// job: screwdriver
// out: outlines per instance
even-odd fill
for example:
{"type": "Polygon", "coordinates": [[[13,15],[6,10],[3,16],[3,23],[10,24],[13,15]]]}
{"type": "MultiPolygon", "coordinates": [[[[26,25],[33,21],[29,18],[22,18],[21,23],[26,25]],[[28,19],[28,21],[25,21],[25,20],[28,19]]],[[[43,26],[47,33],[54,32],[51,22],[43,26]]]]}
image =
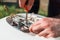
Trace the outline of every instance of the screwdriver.
{"type": "Polygon", "coordinates": [[[28,25],[28,10],[26,6],[24,6],[26,14],[26,25],[28,25]]]}

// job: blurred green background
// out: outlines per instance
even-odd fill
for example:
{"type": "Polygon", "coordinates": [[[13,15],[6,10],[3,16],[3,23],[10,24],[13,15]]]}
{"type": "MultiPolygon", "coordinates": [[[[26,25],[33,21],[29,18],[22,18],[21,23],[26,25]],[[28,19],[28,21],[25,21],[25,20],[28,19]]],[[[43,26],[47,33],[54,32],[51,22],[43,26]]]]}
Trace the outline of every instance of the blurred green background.
{"type": "Polygon", "coordinates": [[[9,6],[5,5],[1,5],[0,3],[0,18],[2,18],[10,15],[11,14],[16,14],[21,13],[25,13],[24,10],[25,9],[19,8],[17,8],[16,5],[11,5],[9,6]]]}
{"type": "MultiPolygon", "coordinates": [[[[13,13],[13,14],[24,13],[25,13],[24,9],[17,7],[19,5],[15,4],[11,4],[10,6],[8,5],[4,5],[0,4],[0,19],[4,17],[8,16],[13,13]]],[[[44,1],[42,0],[40,5],[40,9],[38,13],[40,15],[47,16],[47,9],[48,1],[44,1]]]]}

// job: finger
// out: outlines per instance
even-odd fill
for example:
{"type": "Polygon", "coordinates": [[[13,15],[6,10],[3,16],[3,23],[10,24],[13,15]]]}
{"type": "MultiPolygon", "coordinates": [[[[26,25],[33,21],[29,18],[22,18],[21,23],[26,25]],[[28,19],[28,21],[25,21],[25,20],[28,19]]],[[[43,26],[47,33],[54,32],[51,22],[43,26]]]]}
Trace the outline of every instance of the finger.
{"type": "Polygon", "coordinates": [[[45,29],[40,27],[42,26],[38,25],[36,26],[29,29],[29,30],[34,33],[38,33],[42,31],[43,30],[45,29]]]}
{"type": "Polygon", "coordinates": [[[40,25],[40,22],[36,22],[30,26],[29,29],[32,33],[32,28],[34,28],[39,25],[40,25]]]}
{"type": "Polygon", "coordinates": [[[46,37],[48,34],[49,33],[45,33],[41,34],[37,34],[40,36],[46,37]]]}
{"type": "Polygon", "coordinates": [[[47,34],[45,30],[41,32],[37,35],[42,36],[46,37],[44,36],[48,35],[48,32],[47,34]]]}
{"type": "Polygon", "coordinates": [[[47,38],[54,37],[55,38],[60,36],[53,32],[46,36],[47,38]]]}
{"type": "Polygon", "coordinates": [[[46,29],[39,33],[38,35],[40,36],[44,36],[45,37],[50,33],[50,29],[48,28],[46,28],[46,29]]]}
{"type": "Polygon", "coordinates": [[[33,29],[34,25],[33,23],[29,28],[29,31],[32,32],[32,27],[33,29]]]}
{"type": "Polygon", "coordinates": [[[30,32],[32,32],[32,27],[34,26],[30,26],[29,29],[30,32]]]}
{"type": "Polygon", "coordinates": [[[25,4],[26,0],[19,0],[19,6],[23,8],[25,4]]]}
{"type": "Polygon", "coordinates": [[[46,36],[47,38],[54,37],[54,33],[50,33],[50,34],[46,36]]]}
{"type": "Polygon", "coordinates": [[[29,0],[27,6],[28,10],[30,10],[34,3],[34,0],[29,0]]]}

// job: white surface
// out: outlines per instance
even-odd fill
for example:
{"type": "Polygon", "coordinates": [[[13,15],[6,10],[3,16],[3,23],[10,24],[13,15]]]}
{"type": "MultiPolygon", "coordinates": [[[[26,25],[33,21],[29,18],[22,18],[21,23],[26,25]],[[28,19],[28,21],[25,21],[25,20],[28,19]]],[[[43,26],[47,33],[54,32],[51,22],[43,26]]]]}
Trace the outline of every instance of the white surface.
{"type": "Polygon", "coordinates": [[[6,17],[2,19],[0,19],[0,40],[60,40],[60,38],[49,38],[49,39],[41,37],[36,36],[32,36],[27,34],[20,31],[15,28],[14,28],[7,23],[6,21],[6,17]]]}

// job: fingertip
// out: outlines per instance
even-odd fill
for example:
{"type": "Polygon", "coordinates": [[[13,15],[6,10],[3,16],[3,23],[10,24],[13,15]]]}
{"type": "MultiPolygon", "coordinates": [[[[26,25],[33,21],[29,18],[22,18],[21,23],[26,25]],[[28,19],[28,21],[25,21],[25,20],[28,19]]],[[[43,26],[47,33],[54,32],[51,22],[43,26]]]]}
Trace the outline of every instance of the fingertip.
{"type": "Polygon", "coordinates": [[[32,25],[29,27],[29,31],[32,32],[32,25]]]}
{"type": "Polygon", "coordinates": [[[31,32],[35,32],[34,31],[36,27],[35,28],[35,24],[32,24],[29,28],[30,33],[31,32]]]}

